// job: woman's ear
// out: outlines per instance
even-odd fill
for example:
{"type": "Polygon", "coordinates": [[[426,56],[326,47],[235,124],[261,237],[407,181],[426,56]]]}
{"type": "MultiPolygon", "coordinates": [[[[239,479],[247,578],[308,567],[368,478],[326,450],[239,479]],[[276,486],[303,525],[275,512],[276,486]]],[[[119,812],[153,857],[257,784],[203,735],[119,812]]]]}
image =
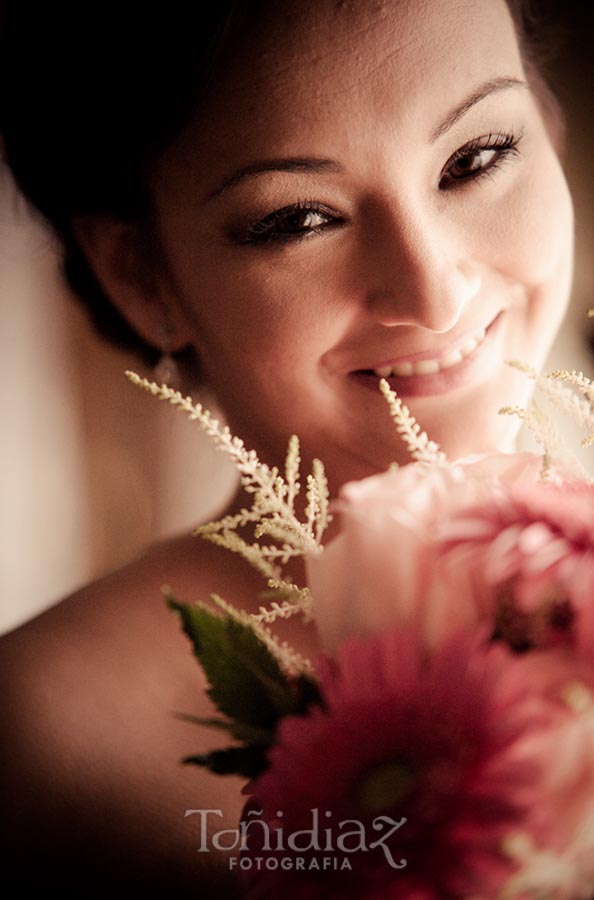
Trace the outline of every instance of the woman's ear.
{"type": "Polygon", "coordinates": [[[75,237],[103,291],[138,334],[147,342],[157,348],[173,352],[187,345],[190,341],[185,326],[178,313],[173,288],[164,271],[159,271],[157,262],[158,253],[151,253],[147,240],[136,223],[123,222],[106,215],[78,216],[72,224],[75,237]]]}

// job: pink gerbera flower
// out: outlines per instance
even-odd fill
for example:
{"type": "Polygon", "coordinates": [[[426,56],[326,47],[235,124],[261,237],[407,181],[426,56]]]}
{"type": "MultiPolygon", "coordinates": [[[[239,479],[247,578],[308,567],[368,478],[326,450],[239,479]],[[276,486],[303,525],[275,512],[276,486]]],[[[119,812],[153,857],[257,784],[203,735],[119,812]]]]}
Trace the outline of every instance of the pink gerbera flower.
{"type": "Polygon", "coordinates": [[[485,636],[454,635],[429,657],[414,631],[390,631],[365,642],[354,638],[341,648],[335,661],[321,664],[321,684],[325,707],[282,721],[268,770],[249,787],[253,797],[245,812],[247,846],[241,860],[250,898],[344,898],[441,900],[467,896],[493,897],[519,866],[505,850],[506,842],[519,833],[538,847],[553,849],[566,846],[583,813],[582,804],[592,789],[592,738],[558,692],[565,678],[557,669],[554,681],[542,675],[550,669],[547,658],[513,656],[504,645],[485,645],[485,636]],[[558,816],[563,798],[565,814],[558,816]]]}

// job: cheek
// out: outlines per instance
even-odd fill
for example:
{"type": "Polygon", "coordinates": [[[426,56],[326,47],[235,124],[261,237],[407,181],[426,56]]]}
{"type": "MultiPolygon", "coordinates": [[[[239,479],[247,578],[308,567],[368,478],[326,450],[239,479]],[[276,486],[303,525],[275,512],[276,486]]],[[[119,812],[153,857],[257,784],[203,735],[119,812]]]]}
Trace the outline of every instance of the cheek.
{"type": "Polygon", "coordinates": [[[312,259],[317,254],[310,252],[301,254],[309,265],[301,266],[298,252],[277,252],[250,250],[218,255],[214,252],[190,264],[179,258],[177,281],[192,328],[198,352],[208,372],[219,368],[221,360],[233,358],[235,370],[240,365],[245,367],[249,378],[256,380],[274,369],[277,377],[283,372],[300,370],[302,374],[319,364],[321,354],[327,349],[330,328],[335,339],[341,329],[340,316],[329,295],[330,285],[326,285],[312,259]]]}
{"type": "Polygon", "coordinates": [[[529,300],[549,302],[557,307],[561,316],[568,299],[573,259],[573,208],[566,181],[559,162],[551,149],[544,147],[540,158],[531,163],[530,169],[504,200],[494,233],[500,244],[502,269],[507,277],[524,289],[529,300]]]}

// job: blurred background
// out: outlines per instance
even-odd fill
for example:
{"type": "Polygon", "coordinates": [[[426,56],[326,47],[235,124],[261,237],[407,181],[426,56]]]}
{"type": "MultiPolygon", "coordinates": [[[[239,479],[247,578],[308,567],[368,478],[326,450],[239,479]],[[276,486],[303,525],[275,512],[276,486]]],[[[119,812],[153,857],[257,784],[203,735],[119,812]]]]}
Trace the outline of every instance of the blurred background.
{"type": "Polygon", "coordinates": [[[8,630],[89,581],[135,558],[153,540],[194,526],[217,515],[235,488],[235,471],[198,428],[177,411],[133,386],[123,374],[129,367],[152,378],[136,358],[105,343],[93,331],[83,310],[62,284],[53,240],[39,221],[35,221],[15,189],[7,170],[0,167],[0,530],[0,632],[8,630]]]}
{"type": "MultiPolygon", "coordinates": [[[[235,473],[199,430],[171,408],[136,389],[123,376],[127,367],[141,371],[136,360],[104,343],[93,333],[84,313],[62,284],[53,240],[17,194],[7,171],[0,166],[0,568],[0,631],[6,631],[54,603],[83,584],[135,558],[152,540],[190,528],[218,514],[234,490],[235,473]]],[[[549,76],[567,115],[567,147],[565,168],[575,201],[577,250],[575,282],[570,310],[548,365],[577,368],[594,374],[592,343],[593,321],[586,318],[586,310],[594,305],[594,41],[593,13],[589,5],[551,2],[556,53],[549,63],[549,76]]],[[[584,462],[594,474],[594,452],[592,448],[584,462]]]]}

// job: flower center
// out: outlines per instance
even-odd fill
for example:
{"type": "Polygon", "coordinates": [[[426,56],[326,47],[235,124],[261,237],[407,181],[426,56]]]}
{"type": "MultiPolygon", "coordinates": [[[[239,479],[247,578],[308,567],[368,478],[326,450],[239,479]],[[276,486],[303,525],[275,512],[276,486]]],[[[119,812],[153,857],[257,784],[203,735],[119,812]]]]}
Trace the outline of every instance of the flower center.
{"type": "Polygon", "coordinates": [[[518,608],[513,591],[513,585],[508,584],[501,587],[497,601],[495,627],[492,639],[504,641],[514,652],[521,653],[536,647],[545,647],[555,644],[570,641],[574,622],[574,614],[571,604],[559,587],[553,586],[535,603],[532,610],[525,612],[518,608]]]}
{"type": "Polygon", "coordinates": [[[413,771],[409,765],[399,760],[391,760],[375,766],[367,771],[355,788],[355,801],[362,810],[367,813],[377,813],[391,808],[410,792],[415,781],[415,777],[413,771]]]}

